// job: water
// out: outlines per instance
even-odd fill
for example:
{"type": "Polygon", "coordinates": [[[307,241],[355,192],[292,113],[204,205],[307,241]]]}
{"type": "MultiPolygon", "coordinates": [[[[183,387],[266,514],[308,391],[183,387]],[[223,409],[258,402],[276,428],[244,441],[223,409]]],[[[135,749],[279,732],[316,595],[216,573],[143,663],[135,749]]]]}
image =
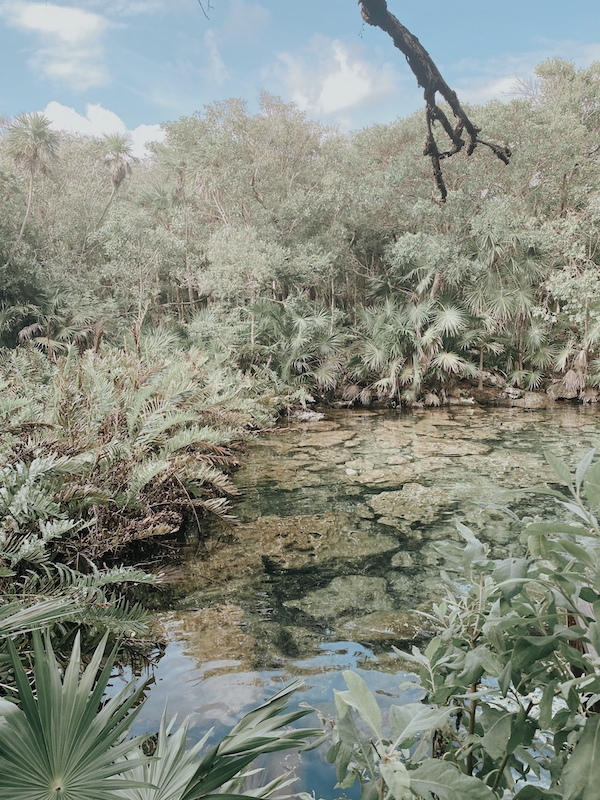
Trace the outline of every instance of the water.
{"type": "MultiPolygon", "coordinates": [[[[297,698],[333,716],[333,689],[344,688],[341,671],[350,668],[363,675],[384,705],[415,700],[415,690],[398,688],[408,678],[391,646],[406,647],[427,637],[422,618],[414,612],[440,593],[438,542],[458,539],[456,520],[468,525],[490,544],[498,558],[515,551],[522,525],[496,510],[481,507],[500,489],[518,488],[554,479],[542,455],[548,449],[573,465],[592,447],[600,443],[600,419],[594,409],[571,406],[549,410],[459,408],[415,413],[335,412],[322,422],[297,425],[254,443],[236,479],[244,494],[236,511],[242,523],[237,528],[216,530],[208,543],[189,552],[178,608],[160,615],[159,624],[168,643],[147,702],[136,724],[136,731],[155,730],[166,703],[169,714],[192,715],[191,737],[197,739],[210,727],[220,736],[253,706],[294,677],[301,676],[306,683],[297,698]]],[[[301,757],[285,754],[267,765],[269,775],[293,766],[299,776],[298,786],[323,798],[338,797],[332,768],[325,763],[326,747],[301,757]]],[[[511,505],[518,514],[554,513],[551,500],[523,500],[511,505]]]]}

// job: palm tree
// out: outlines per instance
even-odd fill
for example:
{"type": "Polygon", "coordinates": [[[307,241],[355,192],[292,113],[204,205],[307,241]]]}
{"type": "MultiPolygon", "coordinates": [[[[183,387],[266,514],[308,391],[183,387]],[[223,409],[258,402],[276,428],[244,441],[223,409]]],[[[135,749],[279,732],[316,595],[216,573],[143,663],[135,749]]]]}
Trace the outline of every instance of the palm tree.
{"type": "Polygon", "coordinates": [[[37,171],[47,172],[51,162],[57,158],[60,141],[60,134],[50,129],[51,121],[41,113],[24,114],[19,115],[8,125],[3,144],[6,155],[11,159],[17,168],[25,170],[29,175],[29,182],[25,214],[18,237],[12,246],[8,259],[10,261],[23,236],[31,210],[34,187],[34,178],[37,171]]]}
{"type": "Polygon", "coordinates": [[[90,318],[80,311],[72,312],[68,310],[66,297],[57,290],[38,290],[34,301],[28,307],[29,315],[35,317],[35,321],[22,328],[18,334],[18,342],[32,341],[46,352],[48,356],[66,352],[69,344],[75,344],[84,349],[93,331],[93,324],[90,318]]]}
{"type": "Polygon", "coordinates": [[[114,133],[116,134],[105,134],[102,148],[104,155],[104,161],[110,172],[112,191],[107,203],[98,221],[98,226],[101,225],[109,209],[118,190],[125,179],[131,175],[132,165],[140,161],[132,154],[132,142],[127,134],[114,133]]]}

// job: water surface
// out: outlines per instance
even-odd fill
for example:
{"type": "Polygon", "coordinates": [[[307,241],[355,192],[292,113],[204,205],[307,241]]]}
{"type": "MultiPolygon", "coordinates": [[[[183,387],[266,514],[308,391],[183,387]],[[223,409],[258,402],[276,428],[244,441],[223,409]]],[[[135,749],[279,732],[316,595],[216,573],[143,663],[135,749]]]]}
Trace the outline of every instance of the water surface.
{"type": "MultiPolygon", "coordinates": [[[[406,647],[428,635],[415,609],[423,609],[441,592],[439,542],[458,538],[456,520],[467,524],[489,543],[498,557],[515,552],[522,526],[497,510],[481,507],[500,489],[520,488],[553,479],[542,453],[548,449],[573,465],[592,447],[600,443],[600,419],[595,408],[567,406],[549,410],[457,408],[413,413],[354,411],[334,412],[321,422],[295,425],[253,443],[236,480],[244,495],[236,511],[242,523],[235,529],[220,528],[205,544],[192,550],[186,564],[179,608],[161,615],[159,622],[168,645],[136,730],[155,730],[166,701],[170,713],[192,714],[192,735],[197,738],[213,725],[222,734],[246,711],[294,676],[306,680],[300,699],[333,714],[333,688],[343,688],[341,669],[360,670],[385,705],[414,699],[414,691],[398,689],[406,676],[391,646],[406,647]]],[[[316,751],[299,766],[302,788],[315,789],[322,798],[337,797],[331,768],[324,763],[324,752],[316,751]]],[[[552,514],[551,501],[536,499],[536,508],[526,499],[512,505],[517,514],[552,514]]],[[[282,756],[279,762],[295,764],[295,756],[282,756]]]]}

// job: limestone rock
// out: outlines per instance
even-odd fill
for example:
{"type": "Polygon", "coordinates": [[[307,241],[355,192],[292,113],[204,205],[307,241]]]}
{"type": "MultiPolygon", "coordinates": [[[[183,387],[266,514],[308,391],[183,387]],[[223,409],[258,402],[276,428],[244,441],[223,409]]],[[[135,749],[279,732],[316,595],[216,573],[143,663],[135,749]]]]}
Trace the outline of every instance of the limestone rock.
{"type": "Polygon", "coordinates": [[[292,411],[291,416],[292,420],[300,422],[306,422],[310,423],[319,422],[325,418],[325,414],[307,409],[299,409],[292,411]]]}
{"type": "Polygon", "coordinates": [[[490,447],[479,442],[471,441],[464,439],[451,439],[435,440],[416,439],[413,446],[414,452],[416,456],[421,457],[437,455],[446,456],[480,455],[490,452],[490,447]]]}
{"type": "Polygon", "coordinates": [[[263,516],[254,522],[238,527],[239,537],[246,545],[245,549],[251,553],[258,552],[282,568],[289,569],[298,569],[317,562],[322,563],[342,559],[367,557],[396,550],[398,546],[397,539],[384,533],[374,533],[372,529],[365,530],[357,525],[357,521],[348,514],[336,513],[309,516],[289,517],[263,516]]]}
{"type": "Polygon", "coordinates": [[[504,395],[510,399],[515,400],[523,397],[524,392],[522,390],[515,387],[507,386],[504,390],[504,395]]]}
{"type": "Polygon", "coordinates": [[[404,551],[398,551],[393,557],[390,564],[394,567],[400,567],[408,569],[414,566],[414,556],[412,553],[404,551]]]}
{"type": "Polygon", "coordinates": [[[400,491],[394,491],[384,492],[371,498],[368,503],[377,514],[385,517],[400,518],[408,522],[416,522],[429,523],[438,517],[441,507],[448,502],[447,491],[434,487],[427,487],[417,483],[406,483],[400,491]]]}
{"type": "Polygon", "coordinates": [[[313,447],[318,448],[333,447],[347,442],[355,436],[354,431],[342,430],[329,430],[309,435],[300,439],[297,446],[300,447],[313,447]]]}
{"type": "Polygon", "coordinates": [[[387,642],[412,641],[423,628],[423,623],[419,616],[413,613],[394,611],[392,612],[376,612],[343,623],[336,628],[337,635],[341,638],[361,642],[387,642]]]}
{"type": "Polygon", "coordinates": [[[514,400],[511,403],[513,407],[528,408],[528,409],[545,408],[554,403],[553,399],[546,394],[535,392],[524,392],[522,397],[514,400]]]}
{"type": "Polygon", "coordinates": [[[552,400],[564,399],[575,399],[578,395],[578,388],[568,388],[565,384],[563,380],[559,381],[555,381],[547,388],[546,393],[552,400]]]}
{"type": "Polygon", "coordinates": [[[580,392],[580,398],[584,404],[594,404],[599,401],[600,395],[596,389],[591,387],[587,387],[580,392]]]}
{"type": "Polygon", "coordinates": [[[355,613],[393,611],[393,603],[387,592],[387,582],[382,578],[353,575],[334,578],[328,586],[314,591],[297,600],[286,601],[284,605],[291,608],[297,608],[316,618],[334,618],[355,613]]]}

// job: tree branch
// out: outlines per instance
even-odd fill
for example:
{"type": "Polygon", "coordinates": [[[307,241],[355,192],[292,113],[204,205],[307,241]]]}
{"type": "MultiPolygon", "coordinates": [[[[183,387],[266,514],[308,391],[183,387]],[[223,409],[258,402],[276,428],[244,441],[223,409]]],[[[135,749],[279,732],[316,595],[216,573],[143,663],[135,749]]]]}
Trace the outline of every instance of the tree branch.
{"type": "Polygon", "coordinates": [[[478,145],[487,146],[503,163],[508,164],[511,154],[509,147],[488,142],[479,138],[480,128],[473,124],[462,107],[455,92],[448,86],[431,57],[419,41],[388,9],[386,0],[359,0],[363,19],[368,24],[378,27],[389,35],[398,49],[404,54],[409,65],[424,93],[428,131],[424,154],[430,157],[433,166],[434,178],[440,192],[442,201],[446,201],[447,193],[440,161],[459,152],[467,145],[467,154],[471,155],[478,145]],[[438,121],[451,141],[447,150],[440,152],[432,130],[438,121]],[[453,126],[444,112],[436,103],[436,93],[441,95],[451,108],[456,121],[453,126]]]}
{"type": "Polygon", "coordinates": [[[207,4],[206,8],[205,8],[203,0],[198,0],[198,2],[206,19],[210,19],[209,18],[208,12],[213,9],[212,8],[211,4],[211,0],[207,0],[207,4]]]}

